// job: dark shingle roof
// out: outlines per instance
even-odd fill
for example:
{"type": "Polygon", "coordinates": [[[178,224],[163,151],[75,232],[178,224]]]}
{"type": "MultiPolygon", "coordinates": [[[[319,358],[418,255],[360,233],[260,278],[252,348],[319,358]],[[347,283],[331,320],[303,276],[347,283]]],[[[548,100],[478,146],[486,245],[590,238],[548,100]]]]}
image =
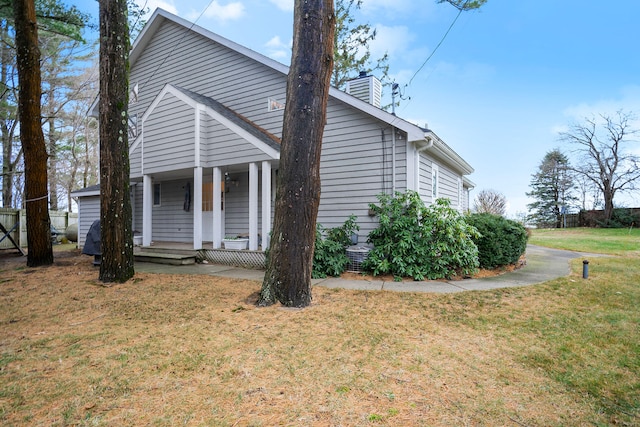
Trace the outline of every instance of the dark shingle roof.
{"type": "Polygon", "coordinates": [[[173,86],[177,89],[197,102],[212,109],[255,137],[278,151],[280,150],[281,139],[277,137],[240,114],[212,98],[208,97],[178,86],[173,86]]]}

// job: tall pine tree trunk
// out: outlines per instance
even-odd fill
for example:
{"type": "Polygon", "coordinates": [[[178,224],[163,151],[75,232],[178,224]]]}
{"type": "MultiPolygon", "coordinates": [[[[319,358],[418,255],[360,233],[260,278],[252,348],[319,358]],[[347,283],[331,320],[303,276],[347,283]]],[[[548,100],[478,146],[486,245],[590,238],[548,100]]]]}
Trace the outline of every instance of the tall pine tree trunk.
{"type": "Polygon", "coordinates": [[[269,259],[258,305],[271,305],[277,300],[285,306],[303,307],[311,303],[311,277],[316,229],[316,221],[320,197],[320,161],[322,140],[326,119],[326,111],[333,60],[333,50],[335,23],[333,0],[296,0],[294,11],[294,36],[292,61],[288,76],[279,171],[277,185],[277,195],[269,259]]]}
{"type": "Polygon", "coordinates": [[[104,282],[125,282],[134,275],[132,224],[132,210],[130,202],[127,111],[128,105],[129,36],[127,18],[127,0],[99,0],[100,42],[100,87],[99,110],[100,125],[99,130],[100,147],[101,235],[102,259],[100,267],[100,280],[104,282]]]}
{"type": "Polygon", "coordinates": [[[33,267],[53,264],[53,259],[48,202],[47,173],[47,153],[41,123],[41,82],[37,28],[34,0],[13,0],[14,11],[17,66],[20,89],[18,107],[19,111],[21,140],[24,151],[25,169],[25,196],[28,250],[27,265],[33,267]]]}

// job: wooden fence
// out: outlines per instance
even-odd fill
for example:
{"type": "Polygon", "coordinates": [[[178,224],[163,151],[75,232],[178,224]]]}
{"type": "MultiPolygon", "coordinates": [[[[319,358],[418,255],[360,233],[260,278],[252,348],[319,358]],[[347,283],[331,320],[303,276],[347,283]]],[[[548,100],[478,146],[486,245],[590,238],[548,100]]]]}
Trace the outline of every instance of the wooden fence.
{"type": "MultiPolygon", "coordinates": [[[[26,220],[26,210],[22,209],[0,208],[0,222],[4,227],[8,231],[18,225],[10,234],[13,239],[22,247],[27,247],[26,220]]],[[[61,211],[49,211],[52,226],[57,230],[61,232],[65,231],[69,225],[78,223],[78,214],[61,211]]],[[[0,244],[0,249],[6,249],[14,247],[7,237],[0,244]]],[[[5,234],[0,233],[0,238],[5,234]]]]}

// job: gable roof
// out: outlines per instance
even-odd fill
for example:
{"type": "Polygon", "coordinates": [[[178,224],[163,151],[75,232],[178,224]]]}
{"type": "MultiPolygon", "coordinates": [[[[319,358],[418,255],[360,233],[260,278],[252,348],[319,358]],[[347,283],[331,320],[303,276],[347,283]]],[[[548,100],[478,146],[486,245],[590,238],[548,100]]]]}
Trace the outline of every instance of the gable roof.
{"type": "MultiPolygon", "coordinates": [[[[134,43],[129,57],[130,67],[134,65],[164,21],[168,20],[184,27],[186,31],[192,31],[258,62],[283,74],[288,75],[289,67],[281,63],[197,25],[185,19],[158,8],[154,12],[137,38],[134,43]]],[[[330,96],[347,104],[407,133],[408,141],[424,141],[425,133],[420,127],[392,114],[378,108],[332,86],[329,92],[330,96]]],[[[182,38],[177,37],[169,55],[178,54],[178,48],[182,38]]]]}
{"type": "Polygon", "coordinates": [[[281,142],[280,138],[260,127],[250,120],[214,99],[194,92],[178,86],[174,87],[200,104],[211,109],[250,134],[260,140],[274,149],[279,151],[281,142]]]}
{"type": "MultiPolygon", "coordinates": [[[[408,141],[415,143],[418,148],[431,148],[438,156],[450,162],[464,174],[473,173],[474,169],[465,160],[446,144],[431,130],[422,128],[395,115],[387,112],[334,87],[330,87],[329,96],[402,131],[406,132],[408,141]]],[[[183,27],[185,31],[192,31],[200,35],[285,75],[289,73],[289,67],[279,62],[197,25],[185,19],[158,8],[154,12],[133,44],[129,57],[130,67],[134,65],[157,32],[165,21],[170,21],[183,27]]],[[[200,104],[207,106],[221,114],[231,111],[226,107],[214,100],[181,88],[175,87],[200,104]]],[[[231,112],[249,125],[252,133],[256,130],[264,136],[265,131],[258,128],[245,118],[231,112]]],[[[173,55],[179,52],[178,48],[183,38],[178,36],[168,55],[173,55]]],[[[271,135],[268,139],[273,143],[275,137],[271,135]]]]}
{"type": "MultiPolygon", "coordinates": [[[[248,119],[217,101],[212,98],[199,94],[190,90],[169,84],[165,85],[155,98],[142,117],[141,122],[144,123],[154,112],[157,107],[168,93],[176,97],[186,104],[194,108],[200,105],[205,113],[231,131],[274,159],[279,159],[280,151],[280,139],[274,135],[261,128],[248,119]]],[[[142,134],[140,134],[129,148],[130,154],[134,152],[143,141],[142,134]]]]}

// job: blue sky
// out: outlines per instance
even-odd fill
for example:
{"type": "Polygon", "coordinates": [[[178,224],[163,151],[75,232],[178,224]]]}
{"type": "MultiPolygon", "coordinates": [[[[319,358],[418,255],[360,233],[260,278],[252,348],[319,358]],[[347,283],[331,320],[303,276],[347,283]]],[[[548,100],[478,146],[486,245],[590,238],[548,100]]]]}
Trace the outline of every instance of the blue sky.
{"type": "MultiPolygon", "coordinates": [[[[435,0],[365,0],[356,18],[377,28],[377,38],[372,47],[374,57],[389,53],[391,77],[401,86],[405,99],[395,113],[421,126],[426,124],[476,169],[470,178],[476,185],[472,198],[482,189],[492,189],[505,194],[509,204],[509,217],[526,211],[530,181],[545,153],[558,146],[569,154],[571,148],[558,140],[558,132],[583,119],[622,110],[640,114],[640,0],[595,1],[569,0],[489,0],[482,10],[463,13],[430,60],[416,73],[436,47],[458,13],[449,4],[437,4],[435,0]]],[[[137,0],[152,10],[161,7],[210,30],[288,65],[290,60],[293,0],[137,0]]],[[[97,22],[97,1],[71,1],[94,16],[97,22]]],[[[620,204],[640,206],[640,192],[618,199],[620,204]]],[[[633,147],[640,155],[640,142],[633,147]]]]}

